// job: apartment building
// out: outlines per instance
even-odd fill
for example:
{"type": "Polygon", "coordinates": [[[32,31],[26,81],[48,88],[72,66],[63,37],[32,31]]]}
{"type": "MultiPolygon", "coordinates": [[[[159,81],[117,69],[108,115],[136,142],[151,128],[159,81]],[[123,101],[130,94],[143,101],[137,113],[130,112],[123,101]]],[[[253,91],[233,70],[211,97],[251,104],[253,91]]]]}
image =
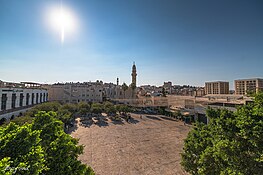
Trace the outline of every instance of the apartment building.
{"type": "Polygon", "coordinates": [[[205,94],[229,94],[229,82],[220,81],[216,81],[214,82],[206,82],[205,85],[205,94]]]}
{"type": "Polygon", "coordinates": [[[74,83],[59,83],[45,86],[48,90],[49,96],[49,101],[57,101],[65,103],[77,103],[82,101],[83,102],[102,102],[103,98],[103,82],[102,82],[96,81],[98,82],[94,82],[74,83]]]}
{"type": "Polygon", "coordinates": [[[263,91],[263,79],[257,78],[253,78],[255,79],[243,79],[235,80],[235,94],[238,95],[246,95],[251,92],[256,92],[263,91]]]}

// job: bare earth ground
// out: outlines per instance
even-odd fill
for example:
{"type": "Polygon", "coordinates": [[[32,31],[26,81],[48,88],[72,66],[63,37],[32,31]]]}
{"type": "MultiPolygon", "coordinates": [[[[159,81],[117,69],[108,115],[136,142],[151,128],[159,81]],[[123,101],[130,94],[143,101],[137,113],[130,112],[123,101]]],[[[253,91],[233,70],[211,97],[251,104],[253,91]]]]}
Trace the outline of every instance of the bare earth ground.
{"type": "Polygon", "coordinates": [[[100,126],[93,124],[90,128],[81,126],[78,119],[77,129],[71,133],[72,136],[80,139],[78,143],[85,145],[84,152],[79,158],[82,162],[92,167],[97,175],[150,175],[154,174],[171,175],[176,175],[187,174],[182,168],[180,164],[181,157],[179,152],[182,152],[183,144],[183,139],[185,139],[191,127],[185,125],[181,122],[172,120],[159,115],[143,115],[141,120],[140,115],[132,114],[133,119],[131,123],[124,122],[120,123],[114,123],[109,120],[106,125],[100,126]]]}

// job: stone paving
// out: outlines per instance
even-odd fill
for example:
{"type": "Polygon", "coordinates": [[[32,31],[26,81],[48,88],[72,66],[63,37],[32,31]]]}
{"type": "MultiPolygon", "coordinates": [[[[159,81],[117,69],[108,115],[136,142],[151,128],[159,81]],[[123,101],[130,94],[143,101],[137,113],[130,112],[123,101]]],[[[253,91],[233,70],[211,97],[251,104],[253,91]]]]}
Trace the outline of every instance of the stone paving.
{"type": "Polygon", "coordinates": [[[180,175],[187,174],[182,168],[180,164],[181,157],[180,153],[183,147],[183,141],[190,129],[190,126],[185,126],[182,122],[178,121],[172,120],[163,116],[151,115],[143,115],[142,120],[140,115],[132,114],[133,119],[131,123],[124,122],[118,124],[107,121],[108,125],[102,126],[94,125],[94,124],[89,127],[84,127],[78,124],[77,125],[77,129],[71,133],[72,136],[80,139],[78,143],[85,145],[84,154],[78,158],[84,163],[91,166],[93,168],[97,175],[150,175],[154,174],[169,175],[180,175]]]}

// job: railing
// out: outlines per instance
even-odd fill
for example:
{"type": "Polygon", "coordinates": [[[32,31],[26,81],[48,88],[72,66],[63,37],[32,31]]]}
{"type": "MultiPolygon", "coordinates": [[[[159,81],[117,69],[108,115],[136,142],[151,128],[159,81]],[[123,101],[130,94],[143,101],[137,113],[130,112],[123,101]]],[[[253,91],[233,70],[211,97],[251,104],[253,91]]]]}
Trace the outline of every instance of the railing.
{"type": "Polygon", "coordinates": [[[26,106],[18,107],[11,109],[0,111],[0,115],[1,115],[9,113],[14,112],[25,109],[35,106],[35,103],[34,105],[30,105],[26,106]]]}
{"type": "Polygon", "coordinates": [[[30,108],[36,105],[47,102],[48,101],[44,101],[34,104],[24,106],[20,107],[17,107],[12,109],[4,110],[0,111],[0,115],[6,114],[9,113],[14,112],[25,109],[30,108]]]}

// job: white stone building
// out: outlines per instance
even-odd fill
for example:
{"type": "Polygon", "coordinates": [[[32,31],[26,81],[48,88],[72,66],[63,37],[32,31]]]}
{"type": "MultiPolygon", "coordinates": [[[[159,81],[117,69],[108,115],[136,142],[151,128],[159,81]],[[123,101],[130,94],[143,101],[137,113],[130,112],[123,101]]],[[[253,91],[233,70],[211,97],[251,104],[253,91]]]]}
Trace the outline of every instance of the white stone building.
{"type": "Polygon", "coordinates": [[[49,101],[57,101],[65,103],[69,103],[88,102],[102,102],[103,98],[103,82],[99,81],[95,82],[91,82],[77,83],[66,83],[62,84],[60,83],[44,86],[48,89],[49,97],[49,101]]]}
{"type": "Polygon", "coordinates": [[[8,120],[13,119],[13,118],[22,114],[33,106],[40,103],[46,102],[48,98],[48,93],[46,89],[42,88],[40,84],[34,83],[22,82],[24,83],[16,83],[2,82],[1,80],[0,85],[0,119],[2,123],[4,120],[8,120]]]}

